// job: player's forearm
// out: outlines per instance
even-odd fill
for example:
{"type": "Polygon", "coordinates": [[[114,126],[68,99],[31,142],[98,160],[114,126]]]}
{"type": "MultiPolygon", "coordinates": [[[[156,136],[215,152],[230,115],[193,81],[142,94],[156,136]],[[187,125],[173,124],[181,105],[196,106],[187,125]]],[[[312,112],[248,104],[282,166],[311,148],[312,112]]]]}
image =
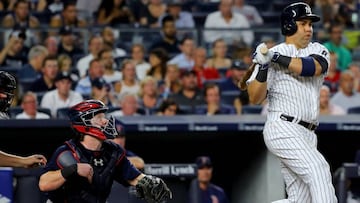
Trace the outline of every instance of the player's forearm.
{"type": "Polygon", "coordinates": [[[260,104],[265,100],[267,92],[267,82],[260,82],[256,80],[253,81],[248,84],[248,88],[249,102],[251,104],[256,104],[254,105],[260,104]]]}
{"type": "MultiPolygon", "coordinates": [[[[304,66],[303,61],[303,59],[299,58],[291,58],[291,60],[288,69],[293,72],[297,74],[297,75],[301,75],[304,70],[303,69],[309,67],[304,66]]],[[[320,64],[314,59],[311,59],[314,61],[315,65],[315,73],[312,75],[317,76],[321,75],[321,71],[322,71],[320,64]]]]}
{"type": "Polygon", "coordinates": [[[22,157],[10,154],[0,151],[0,166],[15,167],[24,167],[25,165],[24,161],[24,157],[22,157]]]}
{"type": "Polygon", "coordinates": [[[62,176],[61,171],[62,170],[58,170],[54,171],[49,171],[41,175],[39,182],[39,187],[41,191],[50,191],[55,190],[60,187],[65,183],[66,179],[62,176]]]}

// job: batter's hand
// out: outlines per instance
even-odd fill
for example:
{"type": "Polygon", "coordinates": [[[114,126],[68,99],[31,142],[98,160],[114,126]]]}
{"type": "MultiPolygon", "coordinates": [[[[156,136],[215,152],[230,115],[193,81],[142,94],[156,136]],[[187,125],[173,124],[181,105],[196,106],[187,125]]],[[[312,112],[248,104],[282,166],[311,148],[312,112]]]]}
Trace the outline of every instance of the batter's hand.
{"type": "Polygon", "coordinates": [[[267,51],[264,55],[263,51],[265,47],[267,49],[267,47],[265,43],[262,43],[258,45],[253,55],[253,62],[262,65],[268,64],[270,63],[272,58],[273,58],[274,52],[270,50],[268,50],[267,51]]]}

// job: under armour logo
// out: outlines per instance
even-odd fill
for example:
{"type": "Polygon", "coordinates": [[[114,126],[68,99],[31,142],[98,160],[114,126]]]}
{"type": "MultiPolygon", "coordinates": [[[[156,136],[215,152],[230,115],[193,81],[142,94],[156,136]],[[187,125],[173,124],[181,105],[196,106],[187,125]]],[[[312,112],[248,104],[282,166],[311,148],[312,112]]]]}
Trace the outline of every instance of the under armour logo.
{"type": "Polygon", "coordinates": [[[104,166],[104,160],[102,159],[95,159],[94,157],[93,162],[95,166],[104,166]]]}

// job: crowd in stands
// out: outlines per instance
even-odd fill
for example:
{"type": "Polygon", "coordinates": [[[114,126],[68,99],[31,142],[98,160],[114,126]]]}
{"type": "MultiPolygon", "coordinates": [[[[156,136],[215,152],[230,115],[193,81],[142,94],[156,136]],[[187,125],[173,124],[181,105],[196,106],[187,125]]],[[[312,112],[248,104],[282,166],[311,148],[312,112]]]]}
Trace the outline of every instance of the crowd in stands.
{"type": "MultiPolygon", "coordinates": [[[[18,82],[17,97],[10,110],[11,118],[61,118],[61,111],[84,99],[99,99],[111,108],[111,114],[117,116],[140,115],[159,115],[195,114],[206,115],[227,114],[240,115],[246,113],[266,114],[266,100],[262,106],[253,107],[249,102],[246,91],[242,91],[236,86],[251,63],[254,45],[264,41],[270,47],[279,42],[280,24],[278,19],[281,9],[290,1],[280,0],[263,1],[229,0],[105,0],[40,0],[36,1],[18,0],[0,0],[1,32],[2,37],[0,57],[0,70],[5,70],[16,76],[18,82]],[[259,28],[277,28],[277,32],[258,32],[259,28]],[[140,29],[141,38],[133,29],[140,29]],[[195,35],[193,29],[200,29],[195,35]],[[126,35],[128,29],[133,31],[126,35]]],[[[314,27],[316,40],[322,43],[330,50],[331,62],[324,84],[320,100],[321,114],[342,115],[352,112],[353,108],[360,106],[360,48],[358,40],[359,32],[353,29],[358,27],[358,8],[356,0],[306,0],[313,7],[313,11],[322,17],[321,26],[314,27]]]]}

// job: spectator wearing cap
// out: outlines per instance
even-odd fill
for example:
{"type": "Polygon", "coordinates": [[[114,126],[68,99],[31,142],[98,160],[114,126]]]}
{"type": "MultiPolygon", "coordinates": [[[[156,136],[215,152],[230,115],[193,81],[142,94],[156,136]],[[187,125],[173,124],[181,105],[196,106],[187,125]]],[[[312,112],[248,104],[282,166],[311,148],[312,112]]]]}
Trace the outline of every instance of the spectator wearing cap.
{"type": "Polygon", "coordinates": [[[3,48],[0,53],[0,66],[10,66],[14,68],[21,69],[22,66],[27,63],[27,55],[29,51],[28,47],[25,46],[24,41],[26,40],[26,36],[25,32],[15,31],[9,35],[9,39],[6,44],[3,48]]]}
{"type": "Polygon", "coordinates": [[[90,99],[100,100],[101,101],[106,105],[110,107],[112,107],[116,104],[115,99],[112,93],[111,88],[112,88],[110,84],[106,82],[104,78],[100,77],[101,78],[96,78],[91,81],[91,92],[90,99]]]}
{"type": "Polygon", "coordinates": [[[29,91],[23,94],[21,101],[21,107],[23,111],[22,113],[17,114],[15,118],[18,119],[48,119],[51,117],[48,114],[38,111],[38,104],[37,95],[33,92],[29,91]]]}
{"type": "Polygon", "coordinates": [[[167,15],[173,16],[173,17],[175,20],[175,27],[179,29],[186,28],[194,28],[195,26],[195,22],[193,16],[190,12],[182,10],[183,3],[182,0],[169,0],[167,4],[167,9],[166,13],[159,17],[159,26],[161,23],[163,18],[167,15]]]}
{"type": "Polygon", "coordinates": [[[84,77],[79,80],[75,88],[75,91],[79,93],[84,97],[89,97],[91,93],[91,81],[96,78],[103,77],[105,70],[104,64],[101,61],[101,59],[97,58],[90,60],[90,65],[87,76],[84,77]]]}
{"type": "Polygon", "coordinates": [[[212,202],[221,203],[228,203],[229,201],[227,196],[224,190],[219,186],[211,182],[213,175],[213,165],[210,157],[206,156],[200,156],[196,158],[197,176],[190,184],[189,193],[189,203],[214,203],[212,202]]]}
{"type": "Polygon", "coordinates": [[[70,26],[62,26],[59,31],[60,39],[60,41],[58,45],[58,54],[66,54],[72,58],[84,54],[84,51],[76,45],[75,40],[76,37],[75,36],[73,30],[70,26]]]}
{"type": "Polygon", "coordinates": [[[246,72],[248,67],[242,60],[238,59],[234,59],[227,74],[225,75],[229,75],[226,79],[221,82],[220,83],[220,87],[221,91],[237,91],[239,90],[238,83],[244,76],[246,72]]]}
{"type": "Polygon", "coordinates": [[[211,115],[232,114],[236,114],[236,110],[233,105],[230,105],[221,103],[221,97],[220,99],[221,94],[219,86],[215,83],[207,83],[204,88],[204,97],[206,104],[202,105],[199,105],[195,107],[195,112],[196,114],[205,115],[211,116],[211,115]]]}
{"type": "Polygon", "coordinates": [[[41,77],[36,79],[31,85],[29,89],[30,90],[36,93],[43,93],[55,89],[55,79],[59,71],[58,62],[56,56],[49,55],[44,59],[41,71],[41,77]]]}
{"type": "Polygon", "coordinates": [[[196,73],[197,77],[197,83],[199,88],[202,89],[203,87],[204,82],[208,81],[206,80],[220,79],[221,77],[220,73],[219,72],[216,68],[212,67],[206,66],[206,60],[207,58],[206,49],[202,47],[199,47],[195,49],[194,54],[194,64],[193,69],[196,73]]]}
{"type": "Polygon", "coordinates": [[[181,77],[182,88],[179,93],[169,95],[169,98],[171,98],[177,102],[179,104],[180,110],[189,113],[193,112],[195,106],[200,105],[205,103],[204,98],[202,92],[198,87],[197,82],[197,78],[196,71],[192,70],[187,70],[182,72],[181,77]]]}
{"type": "Polygon", "coordinates": [[[56,118],[57,114],[57,110],[60,108],[70,107],[82,101],[83,101],[83,99],[82,95],[72,90],[71,91],[72,83],[71,75],[65,72],[59,72],[56,77],[55,79],[55,83],[56,89],[46,92],[43,96],[40,106],[43,108],[48,108],[51,110],[51,114],[53,118],[56,118]]]}

